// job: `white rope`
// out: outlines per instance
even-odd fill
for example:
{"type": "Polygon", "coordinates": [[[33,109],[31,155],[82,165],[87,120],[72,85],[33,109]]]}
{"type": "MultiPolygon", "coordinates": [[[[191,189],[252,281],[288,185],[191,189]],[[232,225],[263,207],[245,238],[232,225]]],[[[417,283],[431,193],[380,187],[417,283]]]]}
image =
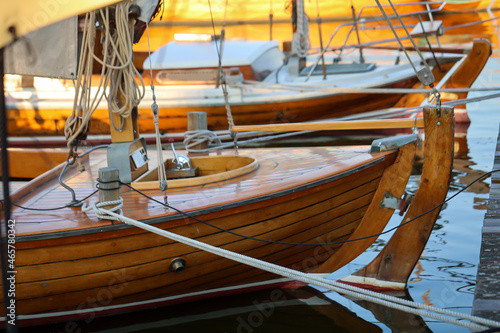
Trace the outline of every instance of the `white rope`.
{"type": "Polygon", "coordinates": [[[292,40],[292,54],[296,54],[300,57],[306,57],[310,48],[309,33],[309,24],[307,16],[304,9],[304,0],[299,0],[296,2],[297,22],[297,28],[295,33],[293,33],[292,40]]]}
{"type": "Polygon", "coordinates": [[[121,209],[123,206],[123,200],[120,196],[118,200],[102,202],[94,202],[91,206],[87,206],[87,202],[82,205],[82,212],[86,212],[92,209],[95,213],[98,218],[101,219],[120,221],[119,217],[112,216],[107,212],[118,212],[119,216],[123,216],[123,212],[121,209]],[[110,206],[113,205],[117,205],[112,208],[104,209],[101,207],[110,206]]]}
{"type": "MultiPolygon", "coordinates": [[[[131,2],[123,2],[116,5],[115,10],[115,29],[111,30],[109,22],[110,18],[109,8],[91,12],[86,15],[79,66],[75,84],[75,94],[72,115],[67,119],[64,130],[68,143],[68,147],[74,146],[78,137],[87,131],[89,122],[94,112],[97,108],[103,97],[107,98],[111,113],[116,113],[126,118],[138,104],[145,94],[144,83],[133,63],[133,52],[132,48],[134,29],[134,20],[129,20],[128,14],[131,2]],[[93,67],[94,60],[102,65],[100,81],[94,93],[91,92],[93,67]],[[101,43],[103,47],[102,59],[94,53],[94,43],[98,27],[101,31],[101,43]],[[136,77],[140,78],[142,88],[136,81],[136,77]],[[110,91],[106,97],[106,90],[110,91]]],[[[116,127],[111,116],[112,125],[116,127]]]]}
{"type": "MultiPolygon", "coordinates": [[[[109,51],[116,61],[106,65],[109,69],[111,78],[111,83],[117,83],[120,85],[111,85],[108,100],[112,112],[121,115],[124,119],[131,115],[133,108],[138,106],[145,94],[145,87],[142,78],[133,63],[133,50],[134,28],[135,20],[129,18],[129,9],[132,3],[130,2],[116,4],[115,19],[115,28],[111,35],[109,27],[109,20],[104,20],[106,31],[105,38],[109,38],[112,47],[109,51]],[[141,82],[141,87],[137,84],[136,77],[140,78],[141,82]]],[[[103,10],[101,8],[101,16],[103,10]]]]}
{"type": "Polygon", "coordinates": [[[214,144],[221,144],[221,140],[214,132],[207,130],[193,130],[184,132],[184,139],[183,144],[185,145],[185,149],[189,152],[204,152],[209,149],[193,149],[193,147],[197,146],[203,143],[207,142],[207,146],[214,144]]]}
{"type": "Polygon", "coordinates": [[[135,226],[173,240],[247,265],[289,278],[329,289],[344,294],[352,295],[361,299],[418,315],[429,317],[434,319],[477,330],[483,330],[488,327],[500,327],[500,322],[495,321],[456,312],[410,301],[387,295],[382,294],[319,277],[312,274],[305,273],[253,258],[204,243],[160,229],[151,225],[137,221],[104,209],[101,210],[127,224],[135,226]],[[470,322],[463,322],[457,319],[448,318],[453,317],[470,321],[470,322]]]}

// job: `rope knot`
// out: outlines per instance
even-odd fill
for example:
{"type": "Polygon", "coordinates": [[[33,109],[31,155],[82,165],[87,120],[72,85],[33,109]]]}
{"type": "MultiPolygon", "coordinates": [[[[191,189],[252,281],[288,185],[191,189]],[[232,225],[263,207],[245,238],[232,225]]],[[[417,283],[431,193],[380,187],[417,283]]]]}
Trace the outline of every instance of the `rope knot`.
{"type": "Polygon", "coordinates": [[[102,202],[95,202],[89,207],[85,202],[82,207],[82,211],[86,213],[88,211],[92,209],[96,215],[99,219],[108,220],[112,220],[119,221],[120,219],[116,217],[110,215],[105,211],[102,208],[106,206],[116,205],[111,208],[106,208],[107,211],[114,212],[118,214],[123,216],[123,212],[121,209],[123,206],[123,200],[120,196],[118,200],[102,202]]]}

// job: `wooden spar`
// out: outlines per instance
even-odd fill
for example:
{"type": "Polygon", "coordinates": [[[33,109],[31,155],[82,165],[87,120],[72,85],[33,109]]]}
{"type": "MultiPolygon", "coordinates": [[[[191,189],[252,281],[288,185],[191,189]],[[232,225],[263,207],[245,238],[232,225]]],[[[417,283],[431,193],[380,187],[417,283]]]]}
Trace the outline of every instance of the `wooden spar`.
{"type": "Polygon", "coordinates": [[[424,110],[426,127],[425,152],[423,168],[419,187],[405,216],[401,223],[409,222],[419,216],[415,221],[404,225],[398,228],[384,248],[372,262],[352,275],[342,279],[343,282],[364,286],[369,285],[384,289],[389,287],[393,289],[398,286],[403,289],[421,254],[426,244],[442,206],[438,206],[445,201],[453,164],[454,148],[454,119],[453,108],[447,107],[441,107],[441,117],[438,116],[435,108],[427,107],[424,110]]]}
{"type": "Polygon", "coordinates": [[[233,132],[262,131],[276,132],[295,131],[302,131],[315,130],[319,131],[324,130],[353,130],[376,129],[414,128],[424,128],[424,120],[420,118],[412,119],[396,119],[374,120],[369,120],[326,122],[304,123],[271,124],[265,125],[257,125],[235,126],[232,128],[233,132]]]}

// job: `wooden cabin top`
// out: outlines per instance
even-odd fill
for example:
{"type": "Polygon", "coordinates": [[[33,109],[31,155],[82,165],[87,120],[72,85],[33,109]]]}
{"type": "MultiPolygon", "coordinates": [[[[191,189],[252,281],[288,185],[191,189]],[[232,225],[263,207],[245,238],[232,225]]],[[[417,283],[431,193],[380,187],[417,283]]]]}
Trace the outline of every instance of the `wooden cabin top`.
{"type": "MultiPolygon", "coordinates": [[[[240,149],[236,154],[233,149],[211,154],[211,156],[230,156],[235,155],[254,157],[258,162],[258,168],[243,175],[202,185],[168,188],[168,204],[187,213],[198,214],[210,212],[220,212],[223,205],[234,206],[243,201],[247,202],[258,201],[263,196],[289,191],[329,179],[352,175],[357,171],[376,165],[388,165],[394,161],[397,151],[370,153],[367,146],[352,146],[348,147],[278,148],[240,149]]],[[[98,232],[111,225],[110,221],[99,220],[93,211],[83,213],[81,207],[69,207],[57,210],[38,211],[12,207],[12,219],[16,219],[16,233],[19,246],[26,240],[56,238],[63,233],[71,232],[77,234],[98,232]]],[[[33,180],[12,195],[12,202],[23,207],[44,209],[66,206],[71,200],[70,192],[59,185],[58,180],[63,164],[33,180]]],[[[95,191],[99,168],[107,166],[105,150],[97,150],[88,158],[74,164],[66,173],[64,177],[66,184],[74,189],[78,200],[82,199],[95,191]]],[[[119,194],[124,200],[123,214],[128,217],[144,221],[167,220],[179,215],[175,210],[165,208],[123,185],[119,194]]],[[[141,190],[147,195],[163,203],[163,193],[157,190],[141,190]]],[[[157,165],[154,151],[149,151],[151,169],[157,165]]],[[[98,192],[86,201],[92,204],[98,200],[98,192]]],[[[172,159],[172,151],[164,151],[164,159],[172,159]]],[[[181,219],[181,223],[191,223],[186,219],[181,219]]]]}

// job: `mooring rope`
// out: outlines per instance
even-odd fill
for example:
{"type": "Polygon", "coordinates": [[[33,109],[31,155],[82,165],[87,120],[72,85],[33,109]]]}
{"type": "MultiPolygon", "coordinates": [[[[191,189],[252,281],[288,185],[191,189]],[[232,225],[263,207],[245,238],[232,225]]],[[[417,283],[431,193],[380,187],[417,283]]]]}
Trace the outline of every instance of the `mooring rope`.
{"type": "Polygon", "coordinates": [[[123,200],[120,196],[119,199],[111,201],[101,202],[96,201],[89,207],[85,202],[82,207],[82,212],[86,212],[92,210],[93,210],[98,218],[101,219],[120,221],[120,219],[116,217],[108,215],[108,212],[118,212],[121,217],[122,215],[123,200]],[[104,210],[103,208],[107,206],[112,206],[110,205],[114,205],[114,207],[104,210]]]}
{"type": "Polygon", "coordinates": [[[115,213],[113,211],[102,208],[98,208],[102,214],[108,214],[110,218],[112,217],[129,225],[134,226],[167,238],[225,258],[295,280],[311,284],[341,293],[354,296],[361,299],[410,313],[446,322],[476,330],[482,330],[492,327],[500,327],[500,322],[495,321],[475,316],[463,314],[456,312],[410,301],[353,286],[319,277],[313,274],[305,273],[230,251],[185,237],[115,213]],[[467,320],[470,322],[464,322],[460,320],[467,320]]]}

